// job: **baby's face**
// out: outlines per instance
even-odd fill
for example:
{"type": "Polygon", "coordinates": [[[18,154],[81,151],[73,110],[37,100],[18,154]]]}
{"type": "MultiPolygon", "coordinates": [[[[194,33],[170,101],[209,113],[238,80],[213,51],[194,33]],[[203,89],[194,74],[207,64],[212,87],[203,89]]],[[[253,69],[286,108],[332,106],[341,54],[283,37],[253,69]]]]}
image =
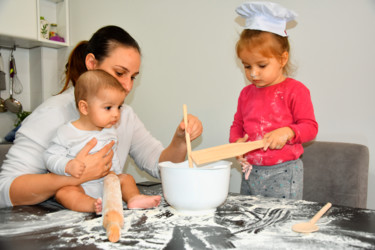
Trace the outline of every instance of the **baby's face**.
{"type": "Polygon", "coordinates": [[[101,130],[103,128],[109,128],[116,124],[120,120],[121,116],[121,109],[126,95],[125,93],[112,88],[108,88],[106,89],[100,90],[96,96],[92,98],[88,101],[88,116],[92,124],[97,127],[98,130],[101,130]]]}

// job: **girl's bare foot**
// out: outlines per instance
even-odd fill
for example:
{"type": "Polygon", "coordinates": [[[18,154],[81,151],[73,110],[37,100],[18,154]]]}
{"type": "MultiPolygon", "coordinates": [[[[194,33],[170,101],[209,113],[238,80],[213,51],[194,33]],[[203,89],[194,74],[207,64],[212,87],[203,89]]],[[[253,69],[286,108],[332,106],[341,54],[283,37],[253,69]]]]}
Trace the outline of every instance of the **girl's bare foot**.
{"type": "Polygon", "coordinates": [[[99,198],[95,201],[94,206],[95,213],[98,215],[101,214],[102,210],[102,200],[103,199],[99,198]]]}
{"type": "Polygon", "coordinates": [[[160,203],[161,197],[160,195],[150,196],[140,194],[133,197],[127,202],[127,206],[129,209],[133,209],[152,208],[158,206],[160,203]]]}

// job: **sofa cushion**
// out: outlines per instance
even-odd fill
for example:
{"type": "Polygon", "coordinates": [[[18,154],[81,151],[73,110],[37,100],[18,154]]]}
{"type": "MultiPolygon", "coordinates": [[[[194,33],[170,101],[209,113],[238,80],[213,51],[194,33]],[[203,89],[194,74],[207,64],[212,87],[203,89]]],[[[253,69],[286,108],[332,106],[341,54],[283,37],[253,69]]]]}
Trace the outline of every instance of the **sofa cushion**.
{"type": "Polygon", "coordinates": [[[369,163],[369,149],[364,145],[351,143],[315,141],[304,146],[305,151],[301,158],[304,164],[304,182],[303,199],[313,201],[325,203],[330,202],[336,205],[341,205],[355,207],[366,208],[367,200],[368,175],[369,163]]]}

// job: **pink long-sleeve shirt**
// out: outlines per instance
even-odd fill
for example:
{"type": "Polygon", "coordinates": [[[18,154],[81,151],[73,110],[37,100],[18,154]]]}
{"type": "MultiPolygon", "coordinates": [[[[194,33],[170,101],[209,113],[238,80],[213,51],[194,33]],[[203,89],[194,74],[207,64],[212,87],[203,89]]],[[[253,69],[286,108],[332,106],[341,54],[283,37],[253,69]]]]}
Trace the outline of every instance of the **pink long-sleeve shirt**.
{"type": "Polygon", "coordinates": [[[306,86],[292,78],[288,78],[281,83],[267,87],[259,88],[252,84],[245,87],[241,92],[238,101],[237,113],[234,116],[234,120],[230,130],[230,143],[235,142],[246,134],[249,136],[249,141],[259,140],[263,138],[265,134],[281,127],[290,127],[295,133],[295,137],[288,141],[286,145],[280,150],[275,150],[269,149],[265,151],[263,149],[255,150],[246,154],[247,161],[253,165],[269,166],[279,164],[288,161],[298,159],[303,152],[302,143],[308,142],[316,137],[318,130],[318,125],[315,119],[314,111],[310,95],[310,92],[306,86]]]}

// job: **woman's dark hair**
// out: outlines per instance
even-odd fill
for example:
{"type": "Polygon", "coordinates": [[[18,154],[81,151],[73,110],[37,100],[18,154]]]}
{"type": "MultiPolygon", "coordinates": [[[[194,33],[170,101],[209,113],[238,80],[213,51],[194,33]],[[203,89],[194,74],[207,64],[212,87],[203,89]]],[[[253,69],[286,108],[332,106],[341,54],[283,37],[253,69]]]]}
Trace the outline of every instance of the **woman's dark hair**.
{"type": "Polygon", "coordinates": [[[92,53],[95,57],[95,58],[99,63],[103,61],[106,57],[108,57],[111,51],[119,46],[122,46],[136,49],[140,53],[141,53],[139,45],[136,41],[131,35],[121,28],[117,26],[105,26],[96,31],[93,35],[89,41],[82,41],[78,43],[71,53],[65,67],[65,83],[63,88],[60,93],[64,92],[68,88],[70,80],[74,86],[79,76],[83,73],[87,71],[85,60],[87,54],[92,53]]]}

